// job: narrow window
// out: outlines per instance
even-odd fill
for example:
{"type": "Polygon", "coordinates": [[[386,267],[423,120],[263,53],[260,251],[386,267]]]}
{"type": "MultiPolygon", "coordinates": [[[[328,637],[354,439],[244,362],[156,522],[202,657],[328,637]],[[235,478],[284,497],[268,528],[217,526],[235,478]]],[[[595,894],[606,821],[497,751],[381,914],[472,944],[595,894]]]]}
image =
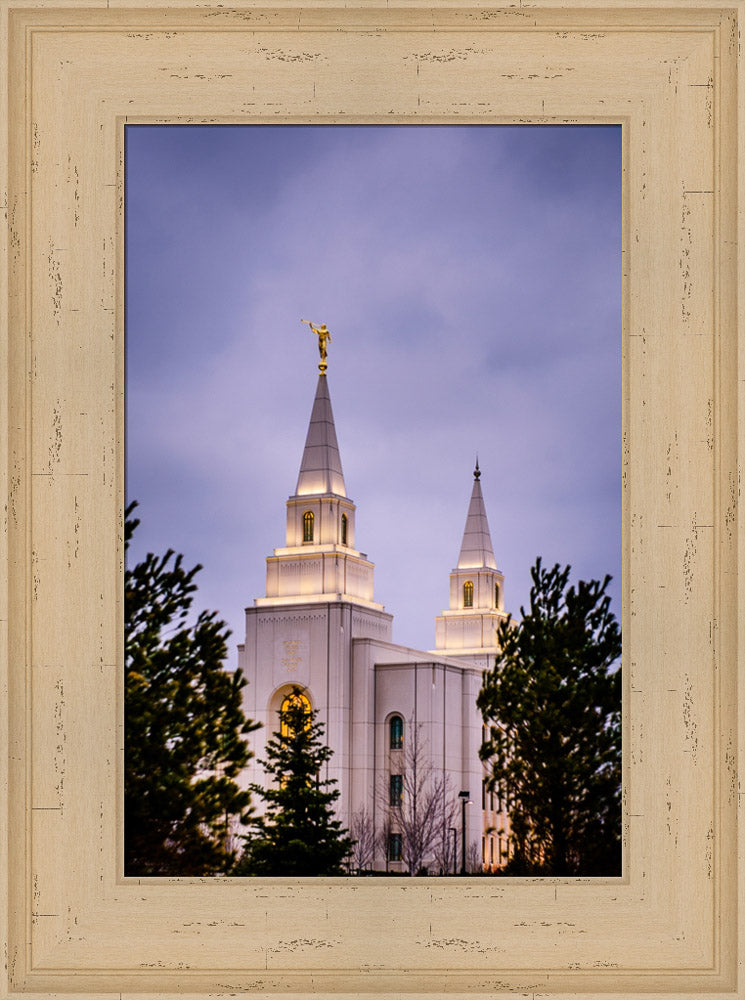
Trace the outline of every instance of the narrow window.
{"type": "Polygon", "coordinates": [[[486,861],[486,838],[482,836],[482,866],[486,861]]]}
{"type": "Polygon", "coordinates": [[[389,805],[395,807],[400,807],[402,803],[403,783],[403,775],[396,774],[390,775],[389,796],[389,805]]]}
{"type": "Polygon", "coordinates": [[[494,837],[490,837],[490,861],[491,865],[494,865],[495,858],[494,841],[494,837]]]}
{"type": "Polygon", "coordinates": [[[497,582],[495,585],[495,607],[499,609],[500,592],[499,585],[497,582]]]}
{"type": "Polygon", "coordinates": [[[388,846],[389,861],[395,862],[401,861],[402,855],[402,833],[392,833],[389,835],[388,846]]]}
{"type": "Polygon", "coordinates": [[[486,810],[486,792],[487,780],[483,778],[482,783],[482,810],[486,810]]]}
{"type": "Polygon", "coordinates": [[[401,749],[403,746],[403,719],[398,715],[394,715],[390,720],[389,726],[390,732],[390,742],[389,740],[390,749],[401,749]]]}
{"type": "Polygon", "coordinates": [[[314,514],[310,511],[306,511],[303,516],[303,542],[312,542],[314,534],[314,514]]]}
{"type": "Polygon", "coordinates": [[[348,522],[347,515],[343,514],[341,518],[341,544],[345,546],[347,545],[347,528],[348,522]]]}
{"type": "Polygon", "coordinates": [[[473,607],[473,583],[470,581],[466,581],[463,586],[463,593],[464,607],[467,608],[473,607]]]}

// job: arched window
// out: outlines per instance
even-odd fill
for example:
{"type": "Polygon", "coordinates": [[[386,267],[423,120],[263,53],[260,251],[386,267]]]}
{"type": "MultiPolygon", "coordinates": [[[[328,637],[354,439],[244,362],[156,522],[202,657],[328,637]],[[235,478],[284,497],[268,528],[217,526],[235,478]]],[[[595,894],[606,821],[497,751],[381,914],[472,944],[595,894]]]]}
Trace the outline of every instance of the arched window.
{"type": "Polygon", "coordinates": [[[463,597],[464,607],[467,608],[473,607],[473,583],[470,581],[466,581],[463,586],[463,597]]]}
{"type": "Polygon", "coordinates": [[[403,718],[397,714],[391,717],[389,724],[390,740],[389,742],[390,749],[401,749],[403,746],[403,718]]]}
{"type": "Polygon", "coordinates": [[[499,609],[500,592],[499,583],[495,583],[495,607],[499,609]]]}
{"type": "Polygon", "coordinates": [[[309,730],[311,723],[311,707],[309,699],[301,692],[295,690],[285,697],[280,707],[280,735],[284,740],[296,735],[300,722],[305,730],[309,730]]]}
{"type": "Polygon", "coordinates": [[[303,542],[312,542],[314,534],[314,514],[310,511],[306,511],[303,516],[303,542]]]}
{"type": "Polygon", "coordinates": [[[347,545],[347,535],[348,519],[346,514],[343,514],[341,518],[341,544],[345,546],[347,545]]]}

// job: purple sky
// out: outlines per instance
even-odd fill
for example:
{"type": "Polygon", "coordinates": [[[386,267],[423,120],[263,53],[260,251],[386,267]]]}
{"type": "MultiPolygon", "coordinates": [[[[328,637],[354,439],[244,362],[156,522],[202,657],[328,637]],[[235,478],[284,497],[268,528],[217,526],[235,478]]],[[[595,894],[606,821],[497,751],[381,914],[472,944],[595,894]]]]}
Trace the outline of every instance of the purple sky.
{"type": "Polygon", "coordinates": [[[170,547],[184,553],[186,564],[203,563],[194,607],[216,609],[232,628],[230,665],[244,633],[243,608],[265,593],[265,557],[285,541],[285,500],[294,491],[317,378],[317,341],[300,317],[330,327],[328,378],[348,496],[357,504],[357,545],[375,564],[375,598],[394,614],[394,641],[424,649],[434,647],[434,619],[448,604],[448,575],[458,559],[477,453],[497,565],[505,573],[505,606],[515,614],[528,599],[531,566],[538,554],[546,564],[571,563],[573,579],[612,576],[613,609],[620,620],[621,506],[621,128],[614,126],[126,126],[127,497],[141,503],[131,558],[170,547]]]}

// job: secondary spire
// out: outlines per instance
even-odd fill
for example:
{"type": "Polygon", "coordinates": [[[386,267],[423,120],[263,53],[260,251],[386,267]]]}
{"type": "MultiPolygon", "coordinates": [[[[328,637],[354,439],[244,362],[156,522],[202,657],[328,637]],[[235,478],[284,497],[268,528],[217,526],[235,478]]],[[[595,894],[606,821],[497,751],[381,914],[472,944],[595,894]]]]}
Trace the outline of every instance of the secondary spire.
{"type": "Polygon", "coordinates": [[[480,471],[477,458],[474,473],[474,481],[458,563],[458,568],[474,568],[483,567],[496,569],[496,565],[480,482],[480,471]]]}

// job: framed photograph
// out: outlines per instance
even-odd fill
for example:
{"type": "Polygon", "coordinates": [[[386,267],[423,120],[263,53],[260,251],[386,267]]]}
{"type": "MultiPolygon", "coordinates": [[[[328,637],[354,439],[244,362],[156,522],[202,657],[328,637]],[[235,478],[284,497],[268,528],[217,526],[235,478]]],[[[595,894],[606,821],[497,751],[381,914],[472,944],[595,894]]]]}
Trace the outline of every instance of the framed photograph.
{"type": "MultiPolygon", "coordinates": [[[[544,840],[514,838],[499,788],[487,790],[479,750],[486,728],[476,694],[500,644],[496,631],[531,606],[532,568],[571,565],[571,581],[605,581],[611,611],[621,618],[621,124],[129,125],[125,127],[126,504],[137,503],[127,552],[125,630],[156,596],[151,574],[135,569],[150,553],[183,552],[185,565],[199,564],[193,612],[216,608],[232,634],[224,660],[201,657],[189,682],[183,656],[167,658],[170,678],[189,688],[190,719],[212,746],[235,747],[215,726],[205,731],[207,672],[241,667],[244,716],[261,727],[250,735],[251,758],[235,778],[240,786],[267,787],[263,768],[269,740],[277,732],[279,705],[301,686],[317,715],[318,743],[332,751],[320,775],[336,818],[357,843],[342,868],[346,873],[453,874],[466,866],[475,873],[621,876],[620,635],[601,651],[600,629],[590,628],[598,657],[593,670],[567,656],[567,668],[545,675],[531,664],[518,685],[536,706],[515,727],[535,826],[550,817],[553,789],[585,801],[560,821],[574,832],[551,861],[544,840]],[[552,698],[554,677],[585,691],[586,725],[573,721],[566,688],[552,698]],[[582,833],[603,814],[602,832],[582,833]],[[322,316],[330,331],[300,317],[322,316]]],[[[316,835],[326,844],[323,820],[309,826],[297,788],[284,781],[282,834],[272,823],[268,846],[260,848],[262,792],[252,792],[256,826],[236,823],[244,808],[173,789],[187,737],[162,655],[152,658],[151,629],[133,628],[125,646],[125,874],[335,874],[324,850],[297,848],[316,835]],[[210,815],[219,832],[194,837],[186,815],[210,815]]],[[[163,625],[164,645],[177,641],[163,625]]]]}
{"type": "Polygon", "coordinates": [[[737,677],[741,610],[739,504],[739,262],[740,2],[725,8],[685,3],[650,10],[630,4],[471,8],[459,4],[371,7],[292,3],[147,5],[25,7],[10,0],[2,8],[8,148],[4,171],[7,267],[0,281],[8,389],[7,458],[7,645],[7,714],[2,714],[3,775],[2,862],[8,897],[6,995],[215,996],[220,994],[468,997],[535,996],[745,997],[741,976],[739,798],[740,726],[737,677]],[[127,124],[220,123],[242,124],[616,124],[623,135],[623,492],[624,860],[621,878],[449,879],[123,878],[124,131],[127,124]]]}

